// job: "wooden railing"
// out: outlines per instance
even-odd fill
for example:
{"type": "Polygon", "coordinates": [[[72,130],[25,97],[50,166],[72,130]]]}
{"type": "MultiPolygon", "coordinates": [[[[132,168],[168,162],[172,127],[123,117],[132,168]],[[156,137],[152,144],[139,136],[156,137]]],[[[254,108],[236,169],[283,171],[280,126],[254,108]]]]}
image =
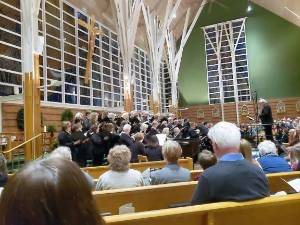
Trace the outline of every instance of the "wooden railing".
{"type": "MultiPolygon", "coordinates": [[[[47,150],[48,152],[50,145],[51,145],[53,141],[53,137],[47,133],[45,132],[41,133],[30,139],[26,141],[24,141],[24,133],[22,132],[2,132],[4,133],[0,133],[1,147],[1,151],[9,162],[11,163],[11,165],[10,169],[14,171],[14,164],[18,164],[17,165],[16,167],[20,167],[21,163],[23,163],[25,159],[23,156],[24,156],[24,147],[26,144],[35,142],[38,138],[41,138],[42,142],[42,153],[47,150]]],[[[34,148],[31,159],[35,159],[41,156],[41,154],[37,154],[34,148]]]]}

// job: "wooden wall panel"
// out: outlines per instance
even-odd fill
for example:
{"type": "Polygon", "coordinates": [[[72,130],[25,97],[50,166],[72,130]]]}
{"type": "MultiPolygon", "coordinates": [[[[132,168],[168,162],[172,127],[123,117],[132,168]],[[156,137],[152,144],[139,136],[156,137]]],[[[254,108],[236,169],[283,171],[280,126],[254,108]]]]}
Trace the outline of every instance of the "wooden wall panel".
{"type": "MultiPolygon", "coordinates": [[[[181,112],[182,118],[188,118],[194,122],[202,122],[207,121],[215,123],[221,121],[222,119],[220,106],[208,105],[197,105],[188,107],[188,109],[181,112]],[[212,117],[212,111],[214,107],[220,107],[220,117],[212,117]],[[198,110],[204,112],[204,118],[197,117],[198,110]]],[[[295,98],[273,99],[268,101],[271,106],[274,120],[285,118],[293,118],[300,117],[300,111],[297,112],[296,108],[296,104],[300,101],[300,97],[295,98]],[[285,113],[277,113],[277,105],[281,100],[285,105],[285,109],[286,109],[285,113]]],[[[234,103],[228,103],[224,105],[224,115],[225,121],[236,123],[237,122],[236,113],[236,107],[234,103]]],[[[240,117],[240,123],[250,123],[251,121],[245,116],[241,115],[241,109],[244,104],[248,107],[249,116],[255,118],[255,107],[254,103],[250,101],[251,102],[245,102],[239,103],[240,117]]]]}
{"type": "MultiPolygon", "coordinates": [[[[17,127],[17,114],[19,110],[24,106],[20,104],[4,103],[2,105],[2,131],[5,132],[15,132],[19,131],[17,127]]],[[[58,132],[61,128],[61,114],[65,109],[66,108],[43,106],[42,105],[41,109],[43,117],[43,126],[54,125],[56,126],[58,132]]],[[[83,113],[86,111],[81,109],[71,108],[72,113],[73,111],[74,117],[77,112],[81,112],[83,113]]]]}

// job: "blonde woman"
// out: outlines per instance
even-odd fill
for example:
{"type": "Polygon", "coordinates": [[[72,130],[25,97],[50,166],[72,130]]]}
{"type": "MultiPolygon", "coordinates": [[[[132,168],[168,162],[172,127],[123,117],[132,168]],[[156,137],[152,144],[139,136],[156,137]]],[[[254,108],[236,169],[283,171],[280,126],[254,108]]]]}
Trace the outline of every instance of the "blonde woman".
{"type": "Polygon", "coordinates": [[[96,186],[96,190],[106,190],[124,188],[136,187],[145,185],[144,184],[142,175],[139,171],[129,168],[129,164],[131,157],[131,153],[128,147],[124,145],[118,145],[109,150],[108,159],[110,170],[106,172],[100,176],[96,186]]]}

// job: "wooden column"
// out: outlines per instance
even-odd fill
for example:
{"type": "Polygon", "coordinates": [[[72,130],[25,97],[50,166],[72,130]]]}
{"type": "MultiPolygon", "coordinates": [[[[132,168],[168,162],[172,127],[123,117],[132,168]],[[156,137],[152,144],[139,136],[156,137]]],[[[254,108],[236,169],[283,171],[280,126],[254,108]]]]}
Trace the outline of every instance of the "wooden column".
{"type": "MultiPolygon", "coordinates": [[[[29,73],[25,73],[24,86],[24,131],[25,141],[28,140],[41,133],[41,120],[40,97],[40,85],[39,62],[39,55],[34,55],[34,72],[29,73]]],[[[31,142],[26,144],[25,147],[25,153],[24,151],[26,161],[38,158],[42,152],[42,141],[40,137],[31,142]]]]}
{"type": "MultiPolygon", "coordinates": [[[[34,134],[33,129],[34,131],[33,124],[34,119],[33,114],[33,97],[34,99],[33,92],[33,73],[31,72],[29,73],[25,73],[24,82],[24,86],[23,84],[24,90],[24,137],[25,141],[28,140],[33,137],[34,134]]],[[[30,142],[25,145],[25,152],[24,150],[25,157],[25,161],[28,161],[32,159],[33,147],[32,143],[30,142]]]]}
{"type": "MultiPolygon", "coordinates": [[[[34,57],[34,78],[33,82],[34,110],[34,122],[33,126],[34,130],[34,136],[38,135],[40,134],[42,130],[41,125],[42,127],[41,120],[41,104],[40,98],[41,100],[40,93],[40,79],[39,60],[39,55],[35,54],[34,57]]],[[[40,137],[35,140],[34,144],[33,155],[34,159],[42,155],[42,137],[40,137]]]]}
{"type": "Polygon", "coordinates": [[[127,112],[131,112],[133,109],[133,88],[131,84],[130,85],[130,81],[127,80],[126,82],[124,79],[124,110],[127,112]]]}

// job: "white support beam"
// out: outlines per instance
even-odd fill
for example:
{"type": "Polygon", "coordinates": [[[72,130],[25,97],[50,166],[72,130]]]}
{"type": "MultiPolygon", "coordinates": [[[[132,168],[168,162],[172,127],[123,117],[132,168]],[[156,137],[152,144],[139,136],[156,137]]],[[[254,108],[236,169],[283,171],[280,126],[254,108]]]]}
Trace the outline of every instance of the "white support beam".
{"type": "Polygon", "coordinates": [[[176,106],[178,102],[178,92],[177,87],[179,71],[180,71],[181,62],[183,51],[184,48],[201,13],[203,9],[208,0],[204,0],[201,4],[189,28],[188,26],[190,18],[190,7],[187,11],[183,28],[181,35],[181,39],[179,48],[177,49],[176,41],[174,37],[174,35],[169,26],[165,37],[167,44],[167,52],[169,72],[171,81],[172,103],[173,107],[177,107],[176,106]]]}
{"type": "Polygon", "coordinates": [[[127,105],[127,111],[133,108],[132,96],[132,85],[133,81],[131,67],[131,62],[134,52],[134,47],[137,29],[142,5],[142,0],[126,0],[128,1],[120,0],[111,0],[111,5],[115,7],[115,11],[113,8],[114,17],[116,21],[117,27],[118,38],[123,61],[123,69],[124,85],[125,107],[126,109],[126,103],[127,105]],[[127,103],[126,102],[127,98],[127,103]]]}

